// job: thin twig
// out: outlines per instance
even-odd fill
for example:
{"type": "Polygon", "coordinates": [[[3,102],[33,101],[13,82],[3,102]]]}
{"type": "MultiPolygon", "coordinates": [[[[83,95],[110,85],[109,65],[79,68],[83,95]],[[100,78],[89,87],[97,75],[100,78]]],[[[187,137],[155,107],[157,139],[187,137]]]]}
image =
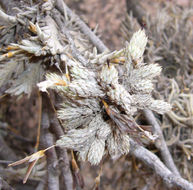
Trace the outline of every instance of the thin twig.
{"type": "MultiPolygon", "coordinates": [[[[48,185],[48,190],[59,190],[59,174],[57,166],[57,162],[58,162],[56,153],[55,148],[51,148],[53,149],[49,149],[46,153],[47,157],[47,171],[48,179],[47,181],[48,185]]],[[[54,143],[54,139],[52,135],[49,131],[50,124],[49,117],[48,115],[50,110],[48,108],[47,104],[47,100],[46,96],[48,95],[43,94],[42,103],[42,112],[41,131],[41,142],[43,146],[43,148],[46,148],[52,146],[54,143]]]]}
{"type": "Polygon", "coordinates": [[[144,25],[145,11],[140,4],[140,0],[126,0],[127,11],[128,13],[132,12],[133,16],[136,17],[141,26],[143,26],[144,25]]]}
{"type": "Polygon", "coordinates": [[[7,165],[13,162],[14,161],[4,160],[0,160],[0,164],[6,164],[7,165]]]}
{"type": "Polygon", "coordinates": [[[67,38],[71,48],[73,57],[74,57],[84,65],[84,66],[87,65],[88,61],[83,57],[76,47],[74,42],[68,30],[65,26],[63,22],[62,22],[60,18],[57,14],[53,14],[54,19],[57,24],[60,28],[60,29],[62,32],[66,37],[67,38]]]}
{"type": "Polygon", "coordinates": [[[193,184],[171,172],[156,155],[151,152],[145,148],[139,145],[132,140],[130,141],[131,145],[131,154],[136,155],[134,156],[143,162],[148,166],[154,170],[154,172],[162,178],[166,184],[173,185],[174,185],[181,188],[181,189],[188,190],[193,190],[193,184]]]}
{"type": "Polygon", "coordinates": [[[96,46],[100,53],[101,52],[108,51],[108,49],[103,43],[90,29],[79,17],[79,16],[74,13],[64,2],[63,0],[56,0],[56,7],[61,13],[62,14],[64,15],[66,10],[67,15],[71,18],[75,18],[75,21],[76,23],[79,27],[82,33],[84,33],[89,39],[93,44],[95,46],[96,46]]]}
{"type": "Polygon", "coordinates": [[[46,183],[46,178],[44,177],[39,183],[36,188],[35,190],[40,190],[45,189],[46,183]]]}
{"type": "Polygon", "coordinates": [[[75,183],[78,190],[82,190],[84,187],[84,181],[82,176],[81,176],[79,167],[75,158],[73,150],[71,150],[72,163],[72,167],[73,175],[75,179],[75,183]]]}
{"type": "Polygon", "coordinates": [[[38,150],[40,138],[40,132],[41,126],[41,122],[42,108],[42,97],[40,91],[38,91],[38,97],[39,103],[38,118],[38,124],[37,135],[35,149],[38,150]]]}
{"type": "MultiPolygon", "coordinates": [[[[58,147],[59,162],[61,171],[62,171],[62,176],[64,180],[65,189],[68,190],[74,189],[73,188],[73,178],[72,171],[71,171],[69,159],[67,151],[65,148],[58,147]]],[[[54,133],[58,139],[62,137],[64,134],[64,130],[62,129],[61,120],[57,118],[56,111],[54,104],[52,101],[52,99],[55,99],[53,95],[54,94],[49,94],[47,99],[47,103],[50,102],[50,108],[53,110],[49,112],[49,115],[51,127],[54,133]]]]}
{"type": "Polygon", "coordinates": [[[7,96],[9,94],[2,94],[4,95],[0,96],[0,100],[1,99],[7,96]]]}
{"type": "MultiPolygon", "coordinates": [[[[62,172],[62,176],[64,180],[65,189],[68,190],[72,190],[73,188],[73,180],[72,173],[70,168],[70,164],[67,152],[67,150],[63,148],[58,147],[59,158],[59,162],[60,168],[62,172]]],[[[51,121],[51,126],[53,130],[53,131],[58,139],[62,136],[64,135],[64,133],[61,127],[59,122],[56,117],[55,113],[52,112],[50,115],[51,121]]]]}
{"type": "Polygon", "coordinates": [[[17,24],[17,20],[16,17],[8,15],[1,10],[0,11],[0,21],[5,22],[3,23],[13,24],[17,24]]]}
{"type": "Polygon", "coordinates": [[[155,142],[155,145],[160,151],[165,164],[173,173],[179,176],[180,176],[180,173],[179,173],[177,168],[173,160],[166,143],[162,133],[161,127],[160,126],[156,120],[156,119],[152,111],[148,110],[144,110],[144,114],[146,118],[150,125],[154,128],[155,132],[159,137],[158,138],[155,142]]]}
{"type": "MultiPolygon", "coordinates": [[[[54,104],[52,100],[52,98],[48,92],[48,96],[51,107],[56,115],[57,115],[57,111],[54,104]]],[[[62,126],[62,120],[57,117],[58,123],[59,121],[60,126],[62,126]]],[[[65,132],[65,128],[64,130],[61,129],[63,128],[59,128],[63,131],[65,132]]],[[[56,137],[57,135],[59,133],[56,133],[56,137]]],[[[52,117],[51,116],[51,118],[52,118],[52,117]]],[[[52,120],[51,121],[52,123],[52,120]]]]}
{"type": "MultiPolygon", "coordinates": [[[[73,180],[72,173],[70,168],[70,164],[67,151],[66,149],[58,147],[56,150],[58,152],[59,158],[59,163],[62,174],[62,176],[64,180],[65,189],[68,190],[74,189],[73,188],[73,180]]],[[[56,111],[55,106],[54,108],[54,103],[52,102],[53,96],[51,98],[49,93],[48,95],[44,97],[46,99],[47,105],[48,106],[50,111],[49,110],[50,126],[57,139],[58,139],[65,134],[61,126],[61,121],[57,118],[56,111]]],[[[54,94],[51,94],[52,95],[54,94]]]]}

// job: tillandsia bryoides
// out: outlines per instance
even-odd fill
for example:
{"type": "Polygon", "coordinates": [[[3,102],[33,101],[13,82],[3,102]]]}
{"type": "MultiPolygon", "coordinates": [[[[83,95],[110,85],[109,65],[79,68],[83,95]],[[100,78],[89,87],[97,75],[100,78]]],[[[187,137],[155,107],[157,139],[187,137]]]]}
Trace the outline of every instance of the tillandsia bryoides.
{"type": "Polygon", "coordinates": [[[146,46],[147,40],[144,30],[140,30],[134,34],[129,43],[128,42],[122,50],[110,52],[97,53],[96,48],[91,45],[88,40],[79,30],[72,18],[68,18],[65,7],[62,15],[54,5],[54,0],[50,0],[39,5],[39,12],[36,6],[29,8],[25,11],[20,11],[16,17],[7,15],[0,11],[0,16],[3,20],[6,26],[1,28],[1,41],[3,45],[0,51],[0,86],[8,84],[8,88],[5,92],[13,95],[30,94],[34,85],[38,84],[40,91],[47,91],[47,87],[53,89],[62,97],[61,109],[58,110],[58,117],[63,121],[63,125],[66,130],[66,134],[57,141],[56,145],[72,149],[78,152],[78,155],[81,160],[87,160],[92,164],[98,164],[101,160],[104,154],[108,153],[113,157],[118,157],[129,152],[131,136],[137,139],[145,136],[153,140],[157,137],[152,134],[134,121],[134,117],[138,111],[147,108],[162,114],[171,109],[170,105],[162,100],[154,100],[151,95],[153,88],[153,78],[161,74],[161,67],[157,64],[147,64],[143,62],[143,54],[146,46]],[[14,34],[20,29],[28,31],[27,35],[21,35],[19,40],[15,39],[14,34]],[[38,83],[43,75],[43,73],[47,72],[45,81],[38,83]],[[52,72],[53,67],[57,68],[59,72],[52,72]],[[14,32],[16,25],[20,28],[14,32]],[[8,29],[12,32],[7,33],[8,29]]]}
{"type": "Polygon", "coordinates": [[[66,134],[56,141],[56,146],[61,146],[72,149],[78,152],[79,158],[84,161],[87,160],[92,164],[99,164],[104,154],[109,153],[111,157],[118,157],[129,152],[130,144],[130,136],[145,136],[154,141],[156,137],[135,122],[134,117],[138,110],[147,108],[162,114],[170,110],[170,105],[162,100],[154,100],[151,95],[153,88],[153,78],[160,75],[161,67],[157,64],[149,64],[143,63],[143,55],[147,41],[144,30],[138,30],[133,36],[123,49],[111,53],[95,54],[94,58],[86,66],[76,60],[65,56],[65,62],[68,67],[68,74],[59,75],[54,73],[50,73],[46,75],[46,80],[38,84],[40,90],[45,92],[49,88],[56,90],[64,99],[61,108],[58,112],[58,116],[63,122],[64,126],[67,130],[66,134]],[[110,119],[105,118],[106,112],[110,119]]]}
{"type": "MultiPolygon", "coordinates": [[[[153,141],[157,136],[152,134],[136,123],[134,118],[138,111],[147,108],[162,114],[171,109],[170,105],[162,100],[154,100],[151,95],[153,88],[153,78],[161,74],[161,67],[157,64],[147,64],[143,62],[143,54],[146,46],[147,40],[144,30],[140,30],[134,34],[129,43],[126,42],[125,47],[118,51],[106,52],[99,54],[84,34],[80,32],[80,28],[76,25],[75,18],[67,16],[64,4],[62,14],[54,4],[55,0],[48,0],[35,6],[22,8],[16,16],[9,16],[0,10],[0,83],[0,87],[5,86],[5,93],[18,96],[25,94],[30,95],[33,89],[38,84],[40,91],[47,91],[48,87],[54,90],[62,97],[61,107],[58,111],[58,117],[62,120],[66,134],[56,141],[56,146],[65,147],[77,151],[80,160],[87,160],[92,164],[99,164],[102,158],[106,154],[110,154],[111,157],[116,158],[129,152],[130,146],[130,137],[138,140],[144,136],[153,141]],[[46,80],[41,82],[44,75],[46,73],[46,80]]],[[[15,163],[11,164],[12,166],[28,161],[30,164],[24,181],[25,183],[33,167],[38,160],[43,157],[45,152],[49,148],[33,154],[15,163]]]]}

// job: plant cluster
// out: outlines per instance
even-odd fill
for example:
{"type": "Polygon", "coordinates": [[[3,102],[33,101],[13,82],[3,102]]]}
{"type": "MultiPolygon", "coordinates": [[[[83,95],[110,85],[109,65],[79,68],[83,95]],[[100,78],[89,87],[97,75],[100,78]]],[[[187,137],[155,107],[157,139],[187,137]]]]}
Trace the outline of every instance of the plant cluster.
{"type": "MultiPolygon", "coordinates": [[[[192,155],[190,146],[192,142],[190,138],[192,128],[188,128],[192,123],[192,93],[181,93],[180,88],[175,80],[170,80],[172,85],[164,82],[170,79],[160,76],[160,83],[154,88],[156,82],[163,68],[155,62],[168,61],[169,56],[176,59],[177,54],[169,50],[173,46],[179,54],[184,52],[184,57],[188,63],[186,68],[190,68],[191,53],[187,49],[178,47],[177,38],[181,43],[184,39],[179,36],[178,30],[182,23],[175,17],[175,27],[172,20],[167,16],[167,22],[160,17],[156,16],[154,21],[147,21],[148,30],[138,28],[133,31],[125,30],[127,34],[132,33],[122,49],[110,52],[95,34],[80,20],[65,4],[63,0],[48,0],[33,6],[24,6],[14,10],[18,13],[14,16],[7,15],[0,9],[0,93],[8,94],[12,96],[22,97],[24,95],[30,96],[35,89],[39,94],[39,128],[41,124],[41,133],[42,149],[8,166],[15,166],[27,162],[29,166],[23,181],[26,182],[33,168],[40,158],[47,156],[47,181],[49,189],[59,189],[61,184],[65,183],[65,188],[71,190],[75,184],[77,188],[82,187],[81,177],[76,158],[83,161],[88,161],[93,165],[98,165],[107,154],[114,160],[129,153],[150,167],[155,175],[159,175],[166,183],[187,189],[191,189],[193,185],[181,177],[174,163],[164,139],[159,125],[152,111],[158,112],[156,116],[164,118],[163,129],[168,144],[181,146],[190,161],[192,155]],[[153,153],[140,145],[148,140],[154,142],[160,152],[164,163],[153,153]],[[153,126],[154,135],[150,126],[143,126],[143,122],[137,123],[137,118],[143,109],[148,122],[153,126]],[[69,163],[67,148],[71,150],[72,163],[70,168],[69,163]],[[180,127],[177,129],[170,126],[171,120],[180,127]],[[175,138],[170,139],[169,134],[176,135],[175,138]],[[156,24],[164,22],[161,28],[156,24]],[[162,100],[168,96],[168,103],[162,100]],[[62,168],[57,169],[60,160],[62,168]],[[166,113],[167,117],[159,115],[166,113]],[[73,151],[78,154],[75,158],[73,151]],[[171,111],[171,107],[178,108],[171,111]],[[176,35],[172,36],[175,30],[176,35]],[[160,94],[155,90],[160,90],[160,94]],[[160,142],[162,147],[158,147],[160,142]]],[[[36,178],[45,175],[45,161],[37,165],[36,178]]],[[[102,166],[99,173],[95,180],[94,189],[99,189],[102,166]]],[[[134,20],[132,16],[126,21],[134,28],[134,20]]],[[[187,32],[190,28],[188,20],[184,26],[187,32]]],[[[190,74],[189,70],[185,69],[186,77],[190,74]]],[[[17,174],[23,174],[23,170],[17,170],[17,174]]],[[[123,157],[126,166],[127,157],[123,157]]],[[[179,157],[179,161],[187,157],[179,157]]],[[[163,65],[164,73],[167,66],[163,65]]],[[[164,14],[168,15],[166,7],[164,14]]],[[[123,173],[129,172],[124,168],[123,173]]],[[[183,17],[184,21],[189,17],[183,17]]],[[[178,150],[172,147],[172,151],[178,150]]]]}
{"type": "MultiPolygon", "coordinates": [[[[192,160],[193,152],[192,140],[193,136],[192,123],[193,123],[192,100],[192,56],[193,52],[192,43],[193,39],[192,20],[192,4],[188,7],[182,7],[175,5],[172,3],[163,3],[158,5],[158,7],[164,7],[153,16],[146,12],[143,19],[145,28],[148,34],[149,40],[144,57],[147,62],[155,61],[156,62],[163,67],[163,75],[156,87],[157,92],[153,95],[164,98],[168,97],[168,101],[172,106],[173,109],[166,114],[163,119],[162,126],[165,138],[167,143],[171,148],[174,159],[178,166],[178,168],[187,168],[180,171],[191,181],[193,174],[192,160]]],[[[141,27],[132,14],[127,16],[122,28],[126,38],[130,37],[134,31],[141,27]]]]}
{"type": "Polygon", "coordinates": [[[143,54],[146,46],[147,40],[144,30],[140,30],[134,34],[129,43],[126,43],[125,47],[119,51],[99,53],[90,45],[88,40],[79,31],[78,27],[65,15],[61,15],[54,5],[52,1],[48,1],[40,6],[41,11],[37,12],[37,7],[27,8],[26,12],[20,10],[16,17],[12,17],[5,14],[1,11],[1,15],[6,23],[6,27],[1,27],[1,39],[3,44],[0,57],[1,63],[1,68],[0,72],[1,80],[1,85],[7,85],[8,89],[4,92],[13,95],[20,95],[24,93],[30,95],[32,89],[37,83],[41,91],[46,91],[48,87],[54,89],[62,98],[61,108],[58,112],[58,116],[63,122],[63,126],[67,129],[67,133],[56,142],[57,146],[63,146],[77,151],[81,160],[88,160],[93,164],[98,164],[101,160],[106,151],[113,157],[118,157],[129,152],[129,146],[130,134],[134,136],[145,136],[153,140],[155,137],[141,127],[134,121],[134,117],[138,111],[147,108],[162,114],[166,112],[170,109],[170,105],[161,100],[154,100],[151,95],[153,88],[153,79],[160,75],[161,67],[156,64],[147,64],[143,62],[143,54]],[[20,26],[19,31],[26,30],[28,35],[20,35],[18,41],[14,36],[15,29],[16,25],[20,26]],[[43,77],[46,72],[46,81],[38,83],[43,77]],[[105,117],[105,115],[109,115],[111,119],[105,117]],[[13,32],[8,33],[8,30],[13,32]]]}
{"type": "Polygon", "coordinates": [[[170,105],[161,100],[155,100],[150,96],[153,89],[152,79],[160,74],[162,68],[156,64],[144,64],[142,57],[147,42],[147,38],[143,30],[140,30],[134,34],[129,43],[126,43],[126,47],[121,50],[110,53],[97,54],[90,57],[87,65],[64,55],[63,56],[68,67],[68,74],[59,75],[51,73],[46,74],[46,80],[38,84],[41,91],[45,91],[49,88],[56,90],[64,100],[62,107],[58,112],[58,117],[63,121],[64,127],[68,129],[66,134],[57,141],[56,145],[76,150],[81,160],[87,160],[93,164],[98,164],[101,160],[106,151],[113,157],[118,157],[129,152],[130,140],[129,134],[134,136],[142,134],[154,141],[154,137],[149,132],[142,129],[134,120],[135,114],[140,110],[147,108],[162,114],[171,109],[170,105]],[[103,109],[103,105],[111,119],[106,119],[103,109]],[[116,60],[124,60],[124,63],[115,65],[116,60]]]}

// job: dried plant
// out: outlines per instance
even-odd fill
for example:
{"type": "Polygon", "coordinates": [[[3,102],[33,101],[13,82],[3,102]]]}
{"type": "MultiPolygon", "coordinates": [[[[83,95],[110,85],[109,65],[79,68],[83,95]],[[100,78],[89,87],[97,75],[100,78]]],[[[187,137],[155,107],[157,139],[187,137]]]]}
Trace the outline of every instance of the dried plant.
{"type": "MultiPolygon", "coordinates": [[[[71,55],[70,44],[66,38],[65,34],[62,30],[58,30],[58,27],[61,27],[58,23],[65,21],[64,26],[68,27],[69,35],[72,36],[77,49],[81,52],[87,50],[92,46],[88,42],[88,40],[83,38],[81,33],[79,34],[78,28],[73,24],[73,20],[69,18],[52,18],[49,14],[45,16],[44,12],[52,9],[54,1],[49,1],[39,6],[41,13],[38,12],[37,6],[23,8],[22,9],[17,8],[18,14],[15,16],[6,15],[3,11],[0,10],[0,25],[1,23],[0,34],[1,39],[0,48],[0,62],[1,60],[0,69],[0,87],[6,84],[8,88],[5,92],[14,95],[31,94],[33,88],[36,87],[36,84],[43,79],[44,74],[47,70],[47,68],[54,69],[54,67],[61,71],[61,63],[65,61],[62,54],[65,52],[71,55]],[[27,35],[25,35],[24,31],[27,31],[27,35]],[[18,39],[14,36],[19,36],[19,39],[18,39]],[[80,39],[76,37],[80,35],[80,39]]],[[[55,15],[59,14],[55,8],[53,11],[55,15]]]]}
{"type": "MultiPolygon", "coordinates": [[[[35,6],[23,12],[20,9],[17,17],[12,18],[14,24],[20,24],[22,28],[26,26],[22,19],[27,19],[29,33],[26,39],[19,41],[11,40],[7,47],[7,41],[3,41],[4,46],[2,47],[0,58],[3,64],[1,69],[2,77],[1,85],[5,85],[8,81],[10,88],[5,91],[13,95],[19,95],[25,93],[30,95],[32,89],[41,79],[43,73],[47,72],[47,68],[54,65],[61,74],[51,73],[46,73],[46,80],[38,84],[41,91],[46,91],[48,87],[56,90],[63,98],[62,108],[58,111],[58,116],[63,122],[64,127],[67,129],[67,134],[57,141],[57,145],[76,150],[82,160],[88,160],[93,164],[98,164],[101,160],[104,154],[108,151],[111,156],[116,157],[129,152],[129,143],[130,135],[141,137],[143,135],[153,140],[156,138],[146,131],[134,121],[134,117],[138,111],[143,109],[148,108],[162,114],[170,110],[170,105],[161,100],[154,100],[151,95],[153,88],[153,78],[160,75],[161,67],[156,64],[145,64],[143,61],[143,55],[147,43],[147,39],[144,30],[140,30],[134,34],[129,43],[127,42],[124,48],[118,51],[101,53],[97,53],[96,48],[92,52],[90,46],[84,35],[78,33],[78,29],[69,18],[61,15],[54,7],[52,0],[42,4],[41,9],[42,13],[38,15],[39,19],[35,22],[33,21],[38,14],[35,6]],[[103,104],[105,105],[106,111],[113,121],[104,118],[104,111],[103,104]],[[52,14],[43,15],[43,11],[50,11],[52,14]],[[23,67],[18,72],[14,71],[16,67],[23,67]],[[16,62],[10,67],[11,58],[16,62]],[[123,60],[124,64],[119,64],[119,60],[123,60]],[[14,76],[14,80],[11,84],[11,80],[14,76]],[[116,118],[112,114],[120,116],[116,118]],[[115,66],[114,62],[118,62],[115,66]],[[120,123],[117,129],[118,122],[120,123]]],[[[2,37],[6,35],[5,30],[8,28],[3,28],[1,32],[2,37]]]]}
{"type": "MultiPolygon", "coordinates": [[[[164,7],[153,16],[147,13],[144,16],[144,20],[146,31],[150,40],[147,46],[146,52],[144,56],[146,61],[156,61],[164,68],[162,73],[166,76],[162,76],[159,83],[156,87],[157,94],[161,97],[164,98],[168,97],[168,101],[171,105],[173,109],[167,113],[163,120],[162,127],[163,132],[166,139],[167,143],[171,148],[174,159],[179,168],[185,168],[180,172],[190,180],[191,180],[193,175],[192,158],[193,152],[192,139],[193,135],[192,126],[193,121],[192,102],[192,56],[193,52],[192,43],[193,39],[192,20],[192,4],[188,7],[182,7],[169,3],[162,3],[162,5],[158,4],[158,7],[164,7]]],[[[136,19],[131,15],[127,16],[122,28],[126,38],[130,37],[134,31],[138,30],[140,26],[136,19]]]]}
{"type": "MultiPolygon", "coordinates": [[[[58,119],[61,121],[65,130],[57,129],[57,143],[53,145],[54,140],[48,129],[53,121],[48,117],[53,114],[48,111],[44,100],[42,104],[42,131],[45,132],[47,147],[52,145],[75,150],[80,160],[87,161],[94,165],[99,164],[105,154],[109,154],[113,158],[117,159],[122,155],[128,154],[130,150],[136,157],[149,164],[155,171],[155,173],[159,175],[167,181],[178,186],[186,186],[191,188],[192,184],[177,176],[177,177],[152,153],[135,142],[140,142],[143,137],[153,141],[157,138],[157,134],[152,134],[147,126],[142,126],[136,123],[135,117],[140,110],[147,109],[153,110],[159,114],[163,114],[171,110],[170,104],[162,100],[158,100],[151,96],[154,89],[155,78],[161,74],[161,68],[158,64],[152,63],[148,64],[144,62],[143,57],[146,46],[148,40],[144,30],[140,29],[133,34],[130,41],[125,43],[125,47],[118,51],[109,52],[109,51],[102,52],[105,48],[104,44],[100,43],[100,48],[95,47],[100,40],[89,30],[93,39],[93,46],[88,39],[88,28],[81,27],[82,21],[69,12],[63,1],[57,0],[50,0],[40,3],[36,6],[17,9],[17,16],[10,16],[0,11],[0,19],[2,27],[0,27],[1,46],[0,53],[0,87],[5,86],[4,92],[16,96],[26,94],[30,95],[34,87],[38,86],[39,90],[49,93],[53,89],[60,97],[60,107],[57,112],[58,119]]],[[[25,182],[29,175],[33,166],[40,157],[42,157],[47,148],[17,162],[12,164],[13,165],[26,161],[30,161],[30,167],[23,182],[25,182]]],[[[48,174],[55,179],[48,181],[55,187],[59,188],[59,175],[48,169],[48,174]]],[[[72,155],[74,175],[77,181],[79,177],[79,169],[74,157],[72,155]]],[[[51,161],[57,161],[57,154],[53,151],[51,156],[46,157],[50,168],[52,166],[51,161]]],[[[97,189],[99,184],[99,179],[96,179],[96,187],[97,189]]],[[[60,155],[68,155],[66,152],[60,155]]]]}
{"type": "MultiPolygon", "coordinates": [[[[146,52],[144,56],[147,61],[160,63],[163,67],[164,74],[170,77],[175,77],[177,73],[177,70],[181,69],[181,73],[186,70],[190,70],[192,61],[192,46],[191,44],[193,36],[192,33],[192,4],[188,7],[183,8],[171,3],[164,2],[156,4],[156,8],[163,7],[161,10],[156,12],[155,15],[151,15],[147,10],[143,18],[144,26],[148,35],[149,39],[148,46],[147,44],[146,52]]],[[[127,16],[125,21],[123,24],[122,30],[126,38],[127,39],[131,37],[133,32],[139,29],[140,26],[136,19],[133,17],[131,12],[131,14],[127,16]]]]}
{"type": "Polygon", "coordinates": [[[81,160],[87,160],[93,164],[98,164],[107,151],[113,157],[118,157],[129,152],[130,142],[130,135],[143,135],[153,140],[156,138],[147,131],[143,130],[134,120],[135,114],[141,109],[148,108],[162,114],[170,110],[170,105],[161,100],[155,100],[150,96],[153,89],[152,79],[160,74],[162,68],[156,64],[144,64],[142,57],[147,42],[147,38],[143,30],[140,30],[134,34],[129,43],[126,43],[126,47],[118,52],[98,54],[94,59],[99,58],[94,67],[89,64],[85,66],[81,63],[63,54],[69,70],[70,78],[68,80],[68,75],[46,74],[46,80],[38,84],[40,90],[45,91],[49,88],[56,90],[64,99],[62,107],[58,112],[58,117],[64,122],[64,127],[68,129],[67,133],[56,142],[56,145],[76,150],[81,160]],[[124,65],[115,65],[113,63],[114,58],[124,60],[124,65]],[[103,102],[106,112],[112,120],[105,119],[102,103],[103,102]]]}
{"type": "Polygon", "coordinates": [[[24,180],[23,178],[23,183],[27,183],[26,182],[32,170],[40,158],[44,157],[45,156],[45,152],[51,148],[53,148],[53,146],[50,147],[46,149],[42,150],[41,150],[31,155],[24,158],[25,159],[20,160],[8,165],[9,166],[15,166],[25,163],[25,162],[29,162],[29,164],[24,180]]]}

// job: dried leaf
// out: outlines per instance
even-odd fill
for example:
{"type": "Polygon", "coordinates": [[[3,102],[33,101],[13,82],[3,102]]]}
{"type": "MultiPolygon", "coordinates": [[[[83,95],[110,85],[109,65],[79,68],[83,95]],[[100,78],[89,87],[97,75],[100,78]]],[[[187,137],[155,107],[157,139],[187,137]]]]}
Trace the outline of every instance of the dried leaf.
{"type": "Polygon", "coordinates": [[[12,86],[12,87],[7,90],[6,89],[6,93],[8,93],[12,95],[16,95],[16,96],[24,93],[30,95],[32,91],[32,88],[36,86],[36,85],[40,79],[42,74],[42,69],[41,65],[37,63],[38,64],[30,64],[26,71],[25,71],[20,75],[19,75],[18,79],[14,80],[12,86]]]}
{"type": "Polygon", "coordinates": [[[41,150],[35,153],[30,156],[28,156],[25,158],[21,160],[20,160],[8,165],[9,166],[16,166],[22,164],[26,162],[29,162],[29,165],[25,176],[23,180],[23,183],[27,183],[26,182],[33,168],[39,159],[43,157],[46,154],[44,154],[46,150],[50,149],[48,148],[49,149],[41,150]]]}
{"type": "Polygon", "coordinates": [[[8,63],[1,64],[0,67],[0,87],[4,84],[8,82],[8,81],[11,77],[15,70],[18,64],[17,62],[6,62],[8,63]]]}

